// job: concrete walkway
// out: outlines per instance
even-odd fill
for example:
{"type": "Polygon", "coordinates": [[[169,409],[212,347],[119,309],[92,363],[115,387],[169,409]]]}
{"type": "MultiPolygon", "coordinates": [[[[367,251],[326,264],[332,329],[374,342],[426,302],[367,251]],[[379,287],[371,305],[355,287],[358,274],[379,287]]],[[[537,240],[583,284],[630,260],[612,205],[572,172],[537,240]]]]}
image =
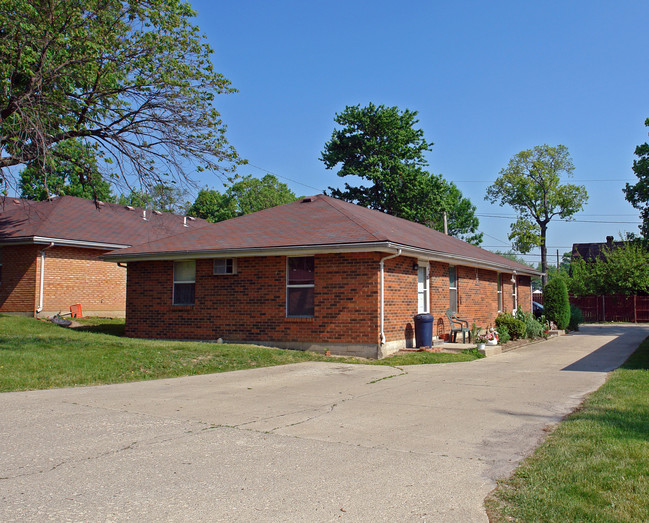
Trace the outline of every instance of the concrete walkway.
{"type": "Polygon", "coordinates": [[[581,332],[471,363],[396,368],[328,363],[311,363],[222,374],[108,386],[0,394],[0,520],[5,521],[429,521],[487,521],[482,500],[544,437],[544,428],[560,420],[606,379],[606,373],[621,364],[649,333],[649,326],[586,326],[581,332]]]}

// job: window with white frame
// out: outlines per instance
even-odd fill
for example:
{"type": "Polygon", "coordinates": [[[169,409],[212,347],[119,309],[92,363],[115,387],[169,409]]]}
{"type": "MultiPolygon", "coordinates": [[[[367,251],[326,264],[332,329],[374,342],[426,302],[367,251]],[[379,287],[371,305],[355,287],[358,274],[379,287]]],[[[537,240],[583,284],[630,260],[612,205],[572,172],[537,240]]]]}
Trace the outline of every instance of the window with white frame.
{"type": "Polygon", "coordinates": [[[418,266],[418,313],[429,313],[429,271],[428,264],[418,266]]]}
{"type": "Polygon", "coordinates": [[[195,282],[196,264],[195,260],[189,260],[187,261],[180,261],[174,262],[173,275],[173,305],[194,305],[195,299],[195,282]]]}
{"type": "Polygon", "coordinates": [[[498,312],[502,312],[503,310],[503,290],[502,277],[502,273],[498,273],[497,278],[497,296],[498,312]]]}
{"type": "Polygon", "coordinates": [[[517,284],[516,275],[513,275],[511,280],[512,284],[512,299],[513,311],[516,311],[518,306],[517,301],[517,284]]]}
{"type": "Polygon", "coordinates": [[[221,259],[215,259],[213,263],[213,275],[221,275],[236,274],[237,270],[237,266],[236,259],[232,258],[225,258],[221,259]]]}
{"type": "Polygon", "coordinates": [[[288,317],[312,317],[314,314],[314,256],[306,257],[287,257],[287,298],[286,313],[288,317]]]}
{"type": "Polygon", "coordinates": [[[457,298],[458,290],[457,271],[455,266],[449,266],[449,308],[454,312],[458,312],[458,302],[457,298]]]}

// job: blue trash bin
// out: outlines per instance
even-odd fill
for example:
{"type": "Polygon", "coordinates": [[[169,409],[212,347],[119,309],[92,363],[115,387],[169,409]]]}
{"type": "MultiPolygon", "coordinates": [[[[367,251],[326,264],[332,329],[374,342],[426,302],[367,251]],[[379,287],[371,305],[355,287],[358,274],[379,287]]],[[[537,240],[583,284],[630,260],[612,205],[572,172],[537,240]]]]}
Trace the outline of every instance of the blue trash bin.
{"type": "Polygon", "coordinates": [[[429,314],[418,314],[414,316],[416,345],[418,347],[432,347],[433,326],[434,316],[429,314]]]}

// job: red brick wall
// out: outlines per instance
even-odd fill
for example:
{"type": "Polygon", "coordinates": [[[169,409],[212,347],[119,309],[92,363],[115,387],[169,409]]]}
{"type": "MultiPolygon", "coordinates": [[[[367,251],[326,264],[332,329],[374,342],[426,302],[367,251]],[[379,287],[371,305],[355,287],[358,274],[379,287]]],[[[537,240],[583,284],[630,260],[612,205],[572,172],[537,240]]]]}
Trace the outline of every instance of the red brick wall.
{"type": "MultiPolygon", "coordinates": [[[[172,306],[173,261],[129,262],[127,290],[127,335],[135,337],[245,341],[335,343],[378,343],[380,331],[380,280],[379,262],[385,253],[315,255],[315,310],[313,318],[286,318],[286,256],[238,258],[236,275],[212,275],[212,259],[196,260],[196,300],[194,306],[172,306]]],[[[414,336],[414,317],[417,313],[417,258],[402,256],[385,261],[385,319],[384,330],[387,342],[411,340],[414,336]]],[[[459,315],[482,328],[492,325],[497,315],[497,272],[460,266],[457,270],[459,315]]],[[[435,335],[441,335],[449,331],[445,313],[449,305],[448,264],[430,262],[430,312],[435,316],[435,335]]],[[[529,288],[523,290],[523,278],[519,278],[519,301],[525,310],[529,310],[529,288]]],[[[505,307],[511,300],[511,275],[503,275],[505,307]]]]}
{"type": "Polygon", "coordinates": [[[109,251],[56,245],[45,251],[45,259],[43,313],[48,314],[59,311],[68,312],[71,304],[81,304],[84,315],[119,314],[123,314],[125,309],[126,269],[118,267],[116,263],[110,263],[99,260],[98,256],[109,251]]]}
{"type": "Polygon", "coordinates": [[[418,312],[418,298],[417,259],[404,256],[391,259],[385,261],[384,278],[385,287],[384,292],[384,331],[387,342],[401,340],[410,340],[414,338],[414,317],[418,312]]]}
{"type": "Polygon", "coordinates": [[[173,266],[172,261],[136,262],[129,263],[127,289],[127,335],[138,337],[197,339],[225,339],[229,341],[276,341],[340,343],[378,343],[378,255],[373,253],[329,254],[315,256],[314,318],[286,318],[286,257],[280,256],[238,258],[236,275],[213,275],[211,259],[196,260],[196,297],[194,306],[172,306],[173,266]]]}
{"type": "Polygon", "coordinates": [[[37,256],[40,251],[39,246],[31,245],[20,245],[16,246],[0,246],[0,265],[2,263],[0,287],[0,312],[16,312],[33,314],[36,306],[37,278],[37,256]]]}
{"type": "MultiPolygon", "coordinates": [[[[475,322],[478,327],[485,328],[493,325],[498,312],[497,279],[497,271],[461,266],[457,266],[456,270],[458,283],[458,316],[469,321],[469,328],[475,322]]],[[[449,287],[449,265],[439,262],[430,262],[431,314],[435,315],[434,335],[441,337],[450,332],[450,327],[445,313],[450,304],[449,287]]],[[[530,296],[531,292],[531,279],[527,276],[518,276],[518,302],[525,312],[531,312],[530,296]]],[[[505,311],[511,312],[512,306],[512,293],[511,274],[502,273],[503,291],[503,307],[505,311]]]]}
{"type": "MultiPolygon", "coordinates": [[[[108,251],[55,245],[45,251],[45,266],[43,286],[43,315],[50,315],[59,311],[68,312],[70,305],[80,303],[84,314],[123,314],[125,309],[126,270],[113,263],[99,261],[96,257],[108,251]]],[[[40,280],[41,252],[46,245],[26,245],[22,246],[4,246],[0,248],[0,263],[2,263],[2,281],[0,285],[0,312],[18,312],[34,314],[40,303],[40,280]]]]}

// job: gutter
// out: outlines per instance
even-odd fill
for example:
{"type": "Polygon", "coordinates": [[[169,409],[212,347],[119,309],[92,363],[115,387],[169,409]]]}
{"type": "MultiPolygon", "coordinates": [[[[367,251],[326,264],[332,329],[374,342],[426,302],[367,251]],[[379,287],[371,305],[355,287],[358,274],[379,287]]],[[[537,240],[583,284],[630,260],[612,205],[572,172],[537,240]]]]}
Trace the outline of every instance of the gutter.
{"type": "Polygon", "coordinates": [[[531,276],[539,276],[539,272],[531,268],[517,267],[476,258],[446,253],[429,249],[414,247],[387,241],[375,242],[312,245],[308,246],[288,246],[191,250],[184,250],[157,252],[124,253],[117,251],[99,256],[102,260],[116,262],[195,259],[207,258],[271,256],[276,255],[284,256],[291,255],[310,255],[322,253],[343,252],[371,252],[382,251],[387,253],[401,250],[404,255],[411,255],[416,258],[439,262],[511,273],[515,270],[519,273],[531,276]]]}
{"type": "Polygon", "coordinates": [[[38,315],[43,309],[43,303],[44,281],[45,251],[55,245],[52,241],[50,244],[41,250],[40,278],[40,286],[39,303],[39,307],[35,310],[38,315]]]}
{"type": "Polygon", "coordinates": [[[384,323],[384,261],[400,256],[402,253],[402,249],[398,249],[397,253],[385,257],[380,260],[380,343],[381,345],[385,344],[384,323]]]}

